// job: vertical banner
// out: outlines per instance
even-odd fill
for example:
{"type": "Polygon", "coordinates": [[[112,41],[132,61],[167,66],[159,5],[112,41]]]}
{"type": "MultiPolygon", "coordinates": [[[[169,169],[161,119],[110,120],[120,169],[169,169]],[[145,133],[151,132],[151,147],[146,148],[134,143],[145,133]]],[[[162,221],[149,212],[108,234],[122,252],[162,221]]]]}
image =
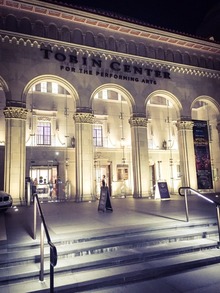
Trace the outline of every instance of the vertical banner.
{"type": "Polygon", "coordinates": [[[195,155],[196,165],[197,179],[198,189],[212,189],[213,187],[212,175],[211,162],[210,156],[209,141],[209,137],[207,121],[194,120],[193,133],[194,145],[195,155]]]}

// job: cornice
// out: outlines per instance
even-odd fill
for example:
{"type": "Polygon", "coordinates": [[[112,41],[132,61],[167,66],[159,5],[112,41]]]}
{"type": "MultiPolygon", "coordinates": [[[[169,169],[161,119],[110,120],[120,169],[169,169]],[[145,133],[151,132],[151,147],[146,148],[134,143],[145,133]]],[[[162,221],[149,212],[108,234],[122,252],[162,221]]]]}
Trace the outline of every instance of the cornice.
{"type": "Polygon", "coordinates": [[[54,18],[57,18],[75,23],[84,24],[101,29],[105,29],[127,35],[139,37],[143,39],[165,43],[183,47],[185,48],[197,50],[216,54],[220,54],[220,45],[215,43],[190,37],[169,32],[157,29],[142,25],[127,22],[123,20],[120,20],[100,15],[93,13],[75,9],[70,7],[64,7],[49,3],[39,1],[35,0],[28,1],[28,0],[19,1],[13,0],[0,0],[0,5],[7,8],[11,8],[16,9],[22,12],[26,11],[32,13],[46,16],[54,18]]]}
{"type": "Polygon", "coordinates": [[[43,38],[41,37],[31,36],[31,39],[26,36],[19,33],[11,33],[10,36],[8,32],[0,30],[0,42],[13,44],[25,46],[36,47],[40,49],[42,45],[46,47],[49,46],[53,50],[57,50],[62,48],[65,53],[69,53],[76,52],[76,54],[87,54],[88,56],[92,56],[105,59],[106,60],[112,60],[115,58],[120,59],[121,62],[125,62],[136,63],[136,64],[149,66],[152,68],[159,68],[164,70],[168,70],[171,72],[190,75],[212,78],[216,79],[220,79],[220,72],[215,70],[176,63],[163,60],[152,59],[147,57],[133,55],[101,49],[83,46],[83,45],[74,44],[60,41],[43,38]]]}

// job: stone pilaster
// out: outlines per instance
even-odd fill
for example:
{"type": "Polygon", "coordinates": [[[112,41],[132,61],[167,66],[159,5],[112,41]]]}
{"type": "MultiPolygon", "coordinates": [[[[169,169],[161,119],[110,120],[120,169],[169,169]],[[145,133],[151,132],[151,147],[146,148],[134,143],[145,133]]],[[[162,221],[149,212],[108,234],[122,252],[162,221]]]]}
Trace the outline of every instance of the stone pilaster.
{"type": "Polygon", "coordinates": [[[93,199],[94,192],[93,188],[94,188],[93,182],[94,182],[93,157],[93,128],[94,116],[92,113],[78,112],[74,114],[73,118],[75,122],[75,141],[76,175],[76,201],[85,201],[93,199]]]}
{"type": "Polygon", "coordinates": [[[148,146],[147,131],[147,118],[143,117],[134,117],[134,116],[129,119],[129,121],[131,128],[131,133],[132,155],[133,176],[134,184],[134,192],[133,196],[137,197],[150,196],[150,191],[149,168],[148,146]]]}
{"type": "Polygon", "coordinates": [[[216,130],[217,128],[219,141],[219,147],[220,145],[220,121],[217,121],[216,130]]]}
{"type": "Polygon", "coordinates": [[[4,112],[6,124],[6,128],[5,137],[6,135],[5,144],[5,151],[4,182],[4,187],[5,191],[12,195],[15,204],[23,203],[25,200],[25,174],[26,152],[25,139],[26,127],[27,109],[18,107],[6,107],[3,112],[4,112]]]}
{"type": "Polygon", "coordinates": [[[197,183],[196,168],[195,155],[193,137],[193,125],[194,125],[193,121],[187,120],[188,121],[179,120],[176,125],[178,130],[178,134],[179,152],[180,160],[181,180],[182,186],[188,186],[192,188],[197,189],[197,183]]]}

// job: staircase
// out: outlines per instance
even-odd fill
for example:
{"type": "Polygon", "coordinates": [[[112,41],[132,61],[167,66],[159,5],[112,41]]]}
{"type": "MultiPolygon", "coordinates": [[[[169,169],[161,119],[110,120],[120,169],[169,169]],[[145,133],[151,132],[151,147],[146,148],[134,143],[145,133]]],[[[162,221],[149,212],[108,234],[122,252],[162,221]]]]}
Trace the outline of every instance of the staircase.
{"type": "MultiPolygon", "coordinates": [[[[209,266],[220,262],[220,252],[217,246],[218,240],[218,228],[215,222],[191,223],[183,222],[177,226],[165,225],[154,225],[150,228],[146,228],[142,226],[136,226],[129,229],[110,231],[94,232],[93,236],[84,234],[57,240],[53,242],[57,246],[58,259],[57,265],[54,269],[55,273],[54,278],[54,292],[80,292],[90,290],[109,288],[110,292],[114,292],[113,286],[123,286],[127,284],[136,283],[164,277],[198,268],[205,266],[209,266]]],[[[45,282],[39,282],[40,255],[40,245],[39,241],[30,241],[30,243],[15,245],[4,244],[0,246],[0,292],[4,293],[11,292],[21,293],[30,292],[50,292],[50,270],[49,249],[45,243],[45,282]]]]}

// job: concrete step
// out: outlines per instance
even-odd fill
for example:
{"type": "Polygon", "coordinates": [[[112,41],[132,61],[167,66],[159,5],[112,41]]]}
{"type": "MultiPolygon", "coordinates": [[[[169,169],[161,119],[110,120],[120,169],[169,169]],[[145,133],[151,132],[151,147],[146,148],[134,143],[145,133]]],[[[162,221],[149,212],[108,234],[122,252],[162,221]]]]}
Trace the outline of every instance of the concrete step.
{"type": "MultiPolygon", "coordinates": [[[[216,248],[216,242],[212,240],[206,239],[201,239],[197,240],[185,241],[161,244],[148,247],[125,248],[121,250],[113,250],[103,253],[97,254],[99,253],[85,255],[78,257],[65,257],[59,258],[56,268],[55,267],[56,272],[64,272],[70,270],[81,270],[98,267],[100,266],[105,267],[112,266],[116,264],[138,262],[146,259],[150,260],[155,258],[185,253],[193,251],[197,251],[203,249],[209,249],[216,248]]],[[[39,263],[26,263],[22,263],[17,265],[7,266],[7,269],[1,266],[0,273],[0,283],[10,279],[10,281],[16,280],[21,278],[36,277],[39,275],[39,263]]],[[[45,273],[48,274],[49,272],[49,260],[45,260],[45,273]]]]}
{"type": "MultiPolygon", "coordinates": [[[[187,252],[189,248],[186,242],[184,244],[187,251],[178,253],[176,245],[178,243],[173,243],[169,244],[162,244],[163,248],[160,255],[157,248],[157,252],[154,256],[148,252],[142,250],[136,251],[130,251],[130,263],[124,254],[124,258],[113,257],[109,255],[110,262],[101,263],[100,260],[103,256],[103,254],[99,256],[100,259],[94,259],[98,256],[91,256],[75,257],[79,262],[69,267],[69,270],[61,274],[58,273],[60,268],[66,260],[61,260],[55,271],[55,284],[56,292],[77,292],[116,285],[122,285],[127,283],[153,279],[171,275],[190,270],[200,267],[215,264],[220,261],[219,249],[215,248],[211,249],[206,249],[195,251],[195,242],[193,246],[193,251],[187,252]],[[167,255],[166,251],[170,250],[176,250],[174,255],[167,255]],[[89,264],[85,267],[86,262],[89,264]],[[90,259],[93,258],[93,262],[90,259]],[[84,262],[84,267],[82,267],[84,262]]],[[[49,271],[47,268],[47,275],[44,283],[39,283],[37,279],[14,284],[10,282],[10,292],[22,293],[27,292],[49,292],[49,271]],[[16,288],[16,292],[12,290],[16,288]]],[[[3,284],[0,288],[1,292],[7,292],[6,288],[3,284]]],[[[27,273],[30,273],[29,268],[31,267],[26,267],[27,273]]],[[[208,239],[202,239],[207,244],[208,239]]],[[[48,267],[49,263],[44,266],[48,267]]],[[[18,268],[17,273],[20,272],[18,268]]],[[[201,247],[202,243],[199,244],[201,247]]]]}
{"type": "MultiPolygon", "coordinates": [[[[91,237],[78,237],[53,241],[57,248],[59,258],[62,257],[71,257],[93,254],[98,254],[110,251],[145,246],[150,246],[162,243],[167,243],[180,241],[188,239],[194,239],[209,238],[216,239],[216,244],[218,237],[218,230],[216,225],[209,225],[205,226],[187,227],[175,228],[171,228],[160,230],[152,230],[148,231],[144,230],[138,230],[124,234],[124,232],[111,235],[102,234],[91,237]]],[[[23,262],[31,262],[38,263],[40,260],[40,242],[35,240],[25,244],[14,246],[16,245],[8,245],[7,249],[0,249],[0,263],[2,266],[12,264],[16,265],[16,263],[23,262]]],[[[44,257],[49,259],[49,246],[45,243],[44,257]]]]}
{"type": "MultiPolygon", "coordinates": [[[[89,286],[95,288],[98,286],[108,286],[112,284],[120,284],[132,281],[141,280],[147,277],[156,278],[174,272],[178,272],[196,267],[213,264],[219,262],[219,250],[217,249],[218,235],[218,230],[216,224],[182,225],[182,227],[158,227],[148,229],[141,227],[137,227],[126,233],[124,230],[119,231],[105,231],[88,235],[77,235],[68,239],[56,239],[55,243],[58,251],[58,262],[55,268],[55,285],[60,292],[69,292],[70,288],[77,290],[85,290],[89,286]]],[[[39,265],[40,255],[39,242],[35,240],[33,242],[17,245],[8,245],[7,249],[1,247],[0,292],[7,292],[6,288],[11,288],[12,292],[15,286],[18,293],[20,284],[22,281],[21,292],[30,292],[28,287],[31,282],[31,291],[41,291],[49,287],[48,281],[49,271],[49,249],[45,246],[45,274],[46,282],[39,283],[38,279],[39,275],[39,265]]]]}

